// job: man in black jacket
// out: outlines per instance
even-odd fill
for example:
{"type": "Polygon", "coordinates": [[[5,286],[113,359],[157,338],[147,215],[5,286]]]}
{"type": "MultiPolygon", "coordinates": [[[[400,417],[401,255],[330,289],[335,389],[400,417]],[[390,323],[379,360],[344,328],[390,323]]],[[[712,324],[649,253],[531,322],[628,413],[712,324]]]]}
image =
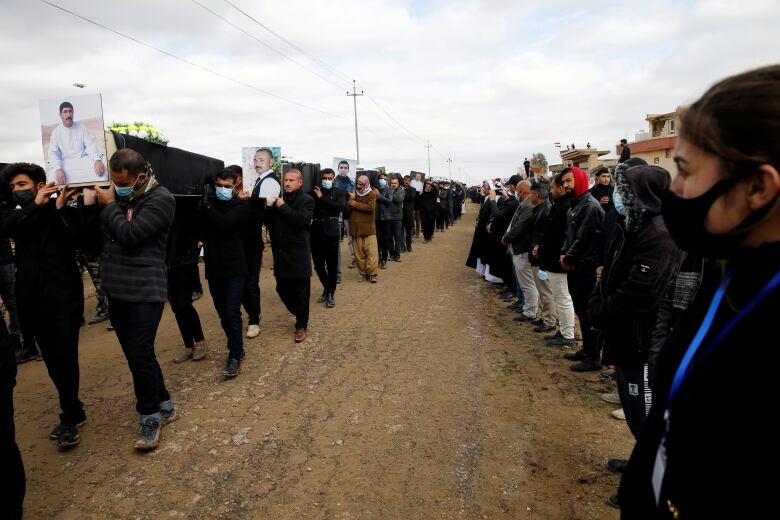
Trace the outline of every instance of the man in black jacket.
{"type": "Polygon", "coordinates": [[[557,316],[552,288],[547,277],[543,280],[539,277],[540,265],[539,257],[535,256],[548,220],[551,205],[549,199],[549,186],[547,182],[539,181],[533,183],[531,194],[532,203],[534,204],[533,215],[532,247],[529,256],[533,274],[533,278],[539,297],[539,311],[540,317],[532,322],[535,332],[547,332],[555,330],[557,322],[557,316]]]}
{"type": "Polygon", "coordinates": [[[603,213],[598,201],[593,198],[588,190],[588,174],[580,168],[574,167],[562,170],[564,187],[572,196],[571,207],[568,214],[566,239],[561,250],[560,264],[568,273],[568,286],[573,299],[575,312],[579,320],[583,342],[583,350],[565,354],[564,358],[578,362],[570,367],[573,371],[587,371],[600,370],[601,366],[599,348],[588,318],[588,302],[595,285],[596,254],[599,234],[602,227],[603,213]]]}
{"type": "Polygon", "coordinates": [[[403,208],[405,196],[404,189],[400,185],[399,178],[395,177],[390,180],[391,199],[390,212],[390,222],[392,238],[392,247],[390,253],[390,257],[393,261],[400,262],[401,260],[400,255],[403,242],[403,208]]]}
{"type": "Polygon", "coordinates": [[[568,212],[570,208],[571,196],[567,194],[563,185],[562,175],[558,174],[551,182],[551,193],[553,201],[550,210],[548,219],[541,236],[536,254],[540,262],[540,271],[545,272],[552,291],[554,304],[552,312],[558,323],[556,332],[544,337],[549,346],[564,346],[568,347],[577,345],[574,338],[575,315],[572,299],[568,286],[567,274],[560,262],[560,252],[566,237],[568,212]]]}
{"type": "Polygon", "coordinates": [[[418,194],[416,189],[411,184],[411,177],[407,174],[403,179],[404,194],[403,207],[403,225],[405,237],[405,248],[406,252],[412,252],[412,239],[415,222],[415,212],[418,194]]]}
{"type": "Polygon", "coordinates": [[[246,285],[247,269],[243,235],[250,212],[249,202],[234,196],[239,175],[232,168],[226,168],[215,177],[215,196],[210,195],[206,189],[201,209],[204,222],[204,255],[206,274],[214,305],[227,339],[228,356],[223,374],[227,378],[232,378],[238,375],[244,354],[241,313],[241,303],[246,285]]]}
{"type": "Polygon", "coordinates": [[[385,269],[392,249],[392,234],[390,208],[392,201],[392,191],[388,183],[386,174],[380,172],[376,187],[377,191],[375,219],[376,229],[376,236],[379,254],[379,265],[381,269],[385,269]]]}
{"type": "Polygon", "coordinates": [[[338,258],[340,241],[339,216],[345,209],[347,199],[346,192],[334,186],[334,170],[327,168],[321,171],[321,186],[314,186],[315,205],[314,210],[314,217],[311,232],[311,253],[315,271],[323,287],[323,292],[317,303],[325,302],[327,308],[335,307],[335,293],[338,277],[338,258]]]}
{"type": "Polygon", "coordinates": [[[0,502],[3,508],[3,517],[12,520],[21,520],[23,516],[23,506],[25,491],[25,477],[23,461],[15,437],[13,390],[16,383],[17,367],[14,357],[14,346],[4,320],[0,320],[0,460],[2,464],[3,484],[0,488],[0,502]]]}
{"type": "Polygon", "coordinates": [[[277,283],[276,290],[288,310],[296,317],[294,339],[296,343],[304,341],[308,325],[311,269],[311,250],[310,231],[313,219],[315,202],[312,197],[302,192],[303,177],[300,171],[292,169],[284,173],[283,186],[283,196],[278,198],[270,197],[266,199],[267,208],[265,220],[270,232],[274,264],[274,273],[277,283]]]}
{"type": "Polygon", "coordinates": [[[75,245],[79,232],[79,211],[65,203],[74,194],[74,190],[62,189],[55,201],[51,196],[61,189],[47,183],[44,170],[38,164],[16,163],[6,167],[2,174],[3,182],[11,186],[14,201],[20,209],[9,209],[2,218],[2,233],[14,237],[16,248],[16,298],[22,329],[31,329],[40,348],[50,377],[58,392],[61,410],[60,423],[48,436],[61,448],[76,446],[80,440],[78,428],[86,422],[86,416],[79,395],[79,373],[78,352],[79,330],[84,304],[82,279],[76,261],[75,245]]]}
{"type": "Polygon", "coordinates": [[[132,372],[140,425],[139,435],[133,447],[140,450],[151,450],[158,446],[161,426],[176,420],[176,412],[155,354],[154,343],[167,295],[166,241],[175,214],[175,200],[169,191],[158,183],[152,172],[151,167],[138,152],[130,149],[120,149],[108,161],[113,187],[96,189],[98,203],[103,207],[99,215],[103,239],[103,282],[109,302],[110,319],[132,372]]]}
{"type": "Polygon", "coordinates": [[[538,302],[538,292],[533,277],[533,270],[530,262],[529,253],[533,245],[534,202],[531,197],[531,183],[528,179],[519,181],[516,187],[516,197],[520,202],[515,211],[510,224],[502,238],[502,244],[508,247],[512,262],[514,277],[519,287],[518,294],[522,293],[524,302],[521,308],[521,314],[513,319],[517,321],[533,321],[536,317],[538,302]]]}

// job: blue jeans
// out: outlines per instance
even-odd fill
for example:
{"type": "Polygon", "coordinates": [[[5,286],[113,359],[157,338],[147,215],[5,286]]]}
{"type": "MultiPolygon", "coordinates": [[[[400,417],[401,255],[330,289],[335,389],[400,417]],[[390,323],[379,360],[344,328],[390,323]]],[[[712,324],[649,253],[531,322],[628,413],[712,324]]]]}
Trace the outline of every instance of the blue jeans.
{"type": "Polygon", "coordinates": [[[244,351],[242,329],[241,303],[246,283],[246,276],[233,276],[212,278],[208,280],[209,287],[215,308],[220,318],[221,325],[227,338],[227,346],[230,358],[240,359],[244,357],[244,351]]]}

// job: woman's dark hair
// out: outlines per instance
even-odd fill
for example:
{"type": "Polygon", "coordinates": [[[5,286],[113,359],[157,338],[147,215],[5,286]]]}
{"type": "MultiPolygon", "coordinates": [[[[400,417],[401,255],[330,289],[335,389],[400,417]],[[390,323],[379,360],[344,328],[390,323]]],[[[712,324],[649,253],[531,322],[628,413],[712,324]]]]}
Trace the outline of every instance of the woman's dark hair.
{"type": "Polygon", "coordinates": [[[8,186],[15,176],[22,174],[28,176],[35,184],[44,183],[46,182],[46,174],[44,169],[40,166],[34,163],[18,162],[7,165],[0,174],[0,177],[4,185],[8,186]]]}
{"type": "Polygon", "coordinates": [[[127,170],[129,176],[135,178],[141,173],[149,173],[149,165],[145,160],[141,154],[134,150],[127,148],[123,148],[115,152],[111,157],[109,161],[109,166],[112,171],[119,172],[123,170],[127,170]]]}
{"type": "Polygon", "coordinates": [[[771,65],[732,76],[724,79],[714,85],[684,113],[681,120],[680,137],[689,143],[709,153],[720,156],[726,170],[737,174],[751,170],[758,164],[768,163],[776,167],[780,166],[780,148],[776,137],[780,134],[780,65],[771,65]]]}

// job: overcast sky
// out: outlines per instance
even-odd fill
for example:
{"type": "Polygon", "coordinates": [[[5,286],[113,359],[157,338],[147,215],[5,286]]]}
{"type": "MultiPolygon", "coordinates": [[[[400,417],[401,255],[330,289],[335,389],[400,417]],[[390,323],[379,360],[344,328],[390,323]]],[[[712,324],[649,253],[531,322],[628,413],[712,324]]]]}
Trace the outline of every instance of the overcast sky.
{"type": "Polygon", "coordinates": [[[615,142],[646,127],[645,114],[667,112],[696,99],[712,82],[732,73],[780,61],[777,30],[780,25],[780,4],[776,0],[615,2],[489,0],[485,1],[423,0],[297,1],[230,0],[233,4],[326,65],[313,61],[221,0],[137,0],[130,2],[55,0],[51,2],[136,39],[244,84],[199,69],[95,26],[37,0],[0,0],[0,56],[3,123],[0,127],[0,161],[43,161],[38,100],[101,92],[106,122],[142,120],[154,124],[168,136],[171,145],[238,164],[242,146],[279,145],[284,156],[330,166],[332,156],[356,157],[352,99],[346,96],[353,77],[370,97],[358,98],[361,167],[387,166],[390,171],[428,170],[425,142],[430,139],[432,175],[448,175],[447,157],[452,157],[452,175],[473,183],[487,177],[507,177],[533,152],[543,152],[551,164],[560,162],[554,141],[613,150],[615,142]],[[87,84],[83,90],[71,85],[75,82],[87,84]]]}

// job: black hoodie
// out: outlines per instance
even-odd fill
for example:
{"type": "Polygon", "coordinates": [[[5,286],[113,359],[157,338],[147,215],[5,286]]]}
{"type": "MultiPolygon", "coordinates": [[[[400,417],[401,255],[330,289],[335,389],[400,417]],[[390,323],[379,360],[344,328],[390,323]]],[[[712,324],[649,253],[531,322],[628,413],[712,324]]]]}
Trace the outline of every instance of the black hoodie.
{"type": "Polygon", "coordinates": [[[679,262],[680,253],[670,236],[661,216],[661,198],[672,180],[667,171],[656,166],[636,166],[616,175],[617,189],[627,213],[619,219],[608,254],[600,282],[591,297],[588,314],[593,326],[599,330],[599,340],[603,349],[603,363],[608,365],[637,366],[647,362],[657,310],[679,262]]]}

